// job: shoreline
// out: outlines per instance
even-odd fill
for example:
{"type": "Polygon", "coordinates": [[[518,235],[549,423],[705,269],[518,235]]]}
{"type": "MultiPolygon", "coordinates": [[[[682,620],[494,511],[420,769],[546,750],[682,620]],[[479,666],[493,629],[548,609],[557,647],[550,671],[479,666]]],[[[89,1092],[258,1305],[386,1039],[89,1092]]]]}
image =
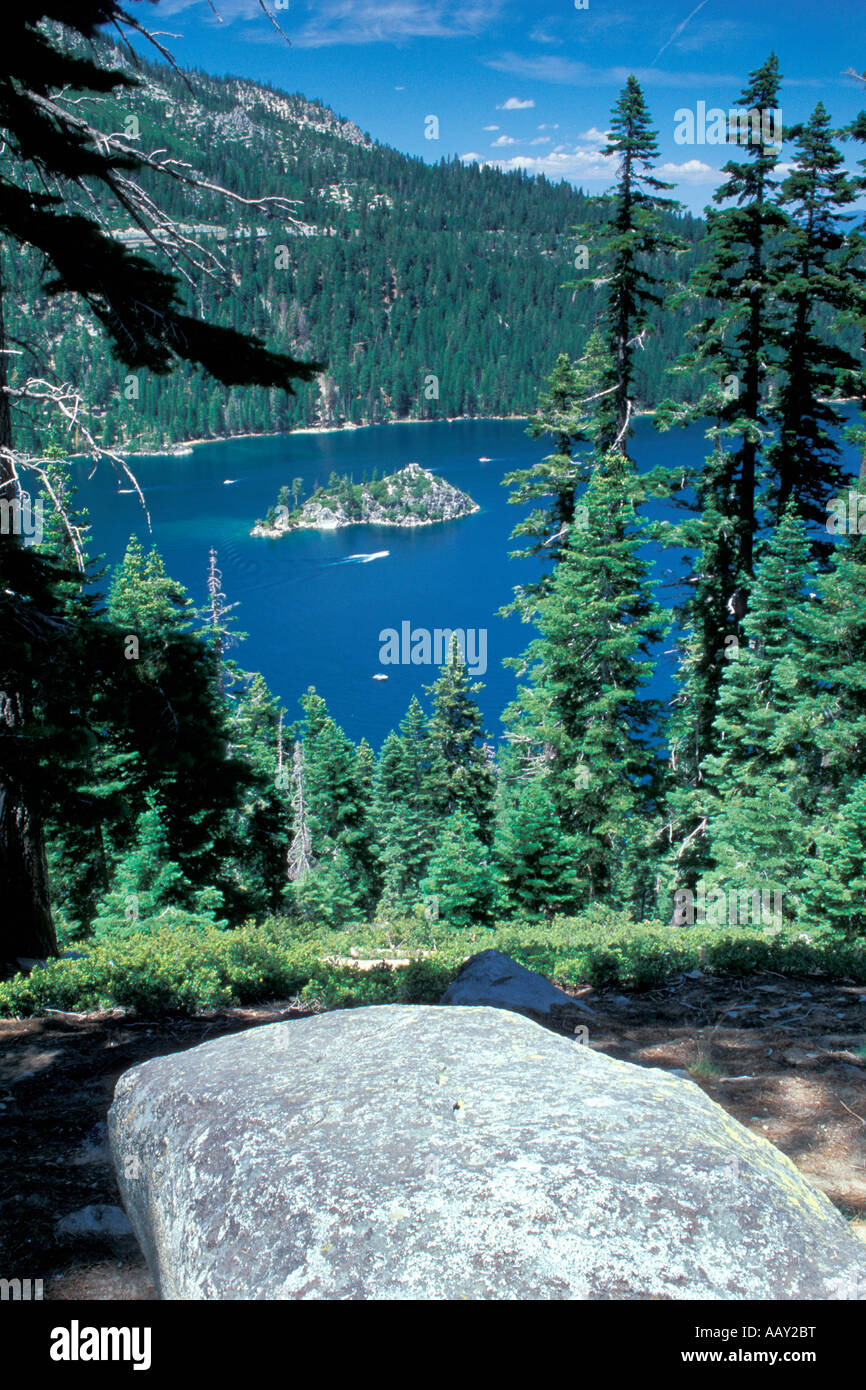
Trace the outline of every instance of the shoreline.
{"type": "MultiPolygon", "coordinates": [[[[296,435],[314,435],[373,429],[385,426],[447,424],[462,422],[473,422],[519,420],[528,421],[529,415],[518,413],[501,415],[463,416],[424,419],[413,417],[360,424],[346,422],[340,425],[299,426],[286,431],[270,431],[248,432],[179,441],[170,447],[161,449],[145,448],[131,450],[117,449],[117,453],[123,458],[149,457],[158,458],[186,457],[197,447],[243,439],[291,438],[296,435]]],[[[857,404],[859,397],[846,398],[826,398],[822,403],[840,405],[857,404]]],[[[633,418],[655,417],[657,408],[633,411],[633,418]]],[[[68,454],[68,458],[92,458],[92,453],[68,454]]]]}
{"type": "MultiPolygon", "coordinates": [[[[444,417],[433,419],[410,418],[362,424],[347,422],[341,425],[319,426],[299,426],[286,431],[272,431],[250,432],[181,441],[169,448],[125,450],[119,448],[116,452],[123,458],[148,457],[184,457],[196,447],[242,439],[288,438],[298,435],[326,434],[379,428],[385,426],[449,424],[457,422],[519,420],[528,420],[528,416],[521,414],[444,417]]],[[[90,457],[90,454],[77,454],[69,457],[90,457]]]]}
{"type": "Polygon", "coordinates": [[[248,534],[256,538],[278,539],[289,534],[301,531],[331,532],[356,526],[375,526],[402,529],[410,529],[441,524],[462,519],[481,512],[480,504],[475,504],[472,508],[455,517],[437,517],[426,519],[415,519],[411,521],[371,520],[361,519],[318,524],[310,523],[293,525],[279,530],[256,525],[248,534]]]}

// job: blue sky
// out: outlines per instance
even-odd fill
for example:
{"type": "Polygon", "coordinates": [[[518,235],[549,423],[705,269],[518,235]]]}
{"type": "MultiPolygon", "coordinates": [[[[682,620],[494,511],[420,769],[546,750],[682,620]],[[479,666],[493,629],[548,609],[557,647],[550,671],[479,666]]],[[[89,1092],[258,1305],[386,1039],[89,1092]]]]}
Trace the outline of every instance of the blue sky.
{"type": "Polygon", "coordinates": [[[542,172],[598,194],[610,184],[610,165],[598,154],[612,105],[627,75],[633,71],[642,83],[659,135],[663,172],[684,204],[699,212],[709,200],[726,156],[724,147],[679,145],[674,139],[676,110],[734,106],[747,76],[774,49],[784,77],[781,106],[786,125],[805,118],[820,99],[840,126],[866,105],[866,84],[844,75],[846,68],[866,69],[864,0],[787,0],[786,4],[759,4],[752,0],[591,0],[579,10],[573,0],[531,3],[491,0],[265,0],[292,45],[287,47],[255,0],[213,0],[219,19],[205,0],[161,0],[156,8],[134,3],[135,16],[156,30],[181,64],[261,80],[324,102],[381,142],[434,162],[444,155],[542,172]],[[438,139],[426,138],[430,115],[438,119],[438,139]]]}

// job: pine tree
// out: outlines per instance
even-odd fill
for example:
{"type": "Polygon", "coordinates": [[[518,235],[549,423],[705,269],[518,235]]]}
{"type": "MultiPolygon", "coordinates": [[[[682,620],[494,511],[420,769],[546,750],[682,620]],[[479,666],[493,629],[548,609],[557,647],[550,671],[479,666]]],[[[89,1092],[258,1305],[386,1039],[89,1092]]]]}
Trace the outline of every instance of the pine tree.
{"type": "MultiPolygon", "coordinates": [[[[857,200],[857,182],[844,172],[845,157],[834,143],[829,116],[820,101],[808,121],[786,132],[796,142],[792,168],[780,187],[780,202],[790,217],[780,246],[774,253],[775,294],[784,318],[776,346],[783,356],[784,376],[770,413],[778,426],[778,438],[767,450],[770,517],[778,521],[792,496],[806,523],[826,523],[829,501],[845,483],[837,441],[842,415],[827,398],[839,391],[850,394],[859,371],[858,359],[840,343],[839,324],[858,306],[866,314],[861,244],[844,235],[845,210],[857,200]]],[[[816,552],[827,555],[826,542],[816,552]]]]}
{"type": "Polygon", "coordinates": [[[792,499],[757,566],[749,610],[742,627],[748,644],[740,647],[727,665],[721,687],[716,723],[719,740],[719,754],[704,759],[704,771],[712,785],[709,833],[715,867],[707,876],[707,882],[726,891],[760,891],[789,893],[800,873],[809,843],[808,826],[820,780],[820,765],[803,708],[803,672],[791,634],[801,630],[808,570],[808,541],[792,499]]]}
{"type": "MultiPolygon", "coordinates": [[[[753,565],[762,442],[768,432],[764,409],[765,384],[774,361],[773,346],[779,336],[779,308],[775,297],[777,274],[771,266],[773,243],[788,227],[788,219],[779,204],[778,180],[773,177],[779,158],[778,146],[763,143],[754,137],[751,127],[745,160],[730,159],[722,168],[727,180],[714,194],[713,202],[725,207],[707,210],[708,260],[696,269],[685,292],[685,299],[712,305],[689,333],[696,347],[681,360],[685,367],[710,370],[716,382],[692,409],[679,412],[680,421],[711,415],[718,421],[707,437],[722,446],[717,457],[725,462],[725,472],[717,477],[717,502],[725,506],[719,524],[737,539],[727,570],[718,573],[717,581],[738,620],[744,617],[753,565]],[[729,451],[728,443],[737,440],[737,448],[729,451]]],[[[773,54],[752,74],[739,100],[739,107],[766,114],[776,109],[780,80],[777,57],[773,54]]],[[[728,143],[739,143],[740,125],[728,130],[728,143]]],[[[725,632],[717,633],[712,646],[723,647],[725,632]]]]}
{"type": "Polygon", "coordinates": [[[191,918],[217,925],[213,913],[221,908],[220,894],[211,887],[195,892],[178,864],[171,859],[169,845],[158,802],[151,797],[137,821],[134,841],[116,865],[109,889],[100,903],[93,924],[94,934],[149,930],[161,925],[191,926],[191,918]]]}
{"type": "Polygon", "coordinates": [[[667,530],[663,543],[675,543],[692,552],[687,597],[676,609],[678,666],[677,684],[665,730],[669,749],[669,765],[666,779],[664,821],[658,846],[662,897],[684,887],[692,890],[711,862],[707,827],[709,820],[711,791],[704,774],[704,760],[718,751],[718,731],[715,724],[721,684],[728,659],[740,649],[741,632],[729,602],[731,587],[724,577],[736,571],[736,536],[728,521],[732,501],[730,461],[720,440],[693,480],[696,514],[667,530]]]}
{"type": "Polygon", "coordinates": [[[857,530],[837,537],[832,568],[813,579],[815,600],[804,607],[791,643],[803,676],[804,692],[801,703],[801,720],[820,761],[820,776],[815,775],[822,806],[835,813],[860,779],[866,775],[866,537],[857,530]]]}
{"type": "Polygon", "coordinates": [[[551,919],[558,912],[564,912],[574,906],[580,894],[576,878],[577,870],[573,846],[563,831],[552,796],[542,780],[537,778],[525,784],[520,794],[517,806],[506,818],[496,842],[497,858],[500,864],[508,906],[515,915],[551,919]]]}
{"type": "Polygon", "coordinates": [[[302,917],[309,921],[332,928],[339,928],[364,921],[367,915],[367,895],[358,875],[357,869],[344,847],[337,846],[315,869],[296,881],[293,891],[294,902],[302,917]]]}
{"type": "MultiPolygon", "coordinates": [[[[344,893],[343,881],[351,882],[354,903],[367,901],[373,893],[374,865],[364,790],[358,775],[357,750],[329,714],[324,700],[311,689],[300,701],[306,716],[303,732],[303,787],[306,806],[306,823],[312,854],[319,863],[315,873],[344,893]]],[[[302,881],[307,885],[308,874],[302,881]]]]}
{"type": "Polygon", "coordinates": [[[664,630],[664,615],[652,599],[646,561],[637,553],[646,540],[636,522],[634,500],[641,488],[632,464],[620,450],[611,450],[601,458],[583,500],[587,509],[587,529],[572,533],[549,590],[540,603],[537,624],[540,635],[529,647],[525,663],[531,681],[504,715],[512,741],[536,751],[566,833],[574,838],[578,882],[587,897],[603,896],[628,900],[632,839],[642,818],[650,813],[657,760],[654,750],[656,709],[641,693],[655,669],[649,652],[664,630]]]}
{"type": "Polygon", "coordinates": [[[496,878],[489,851],[477,834],[475,820],[463,810],[457,810],[447,819],[430,862],[428,872],[421,885],[422,892],[435,900],[434,914],[450,927],[484,926],[492,924],[498,899],[496,878]]]}
{"type": "Polygon", "coordinates": [[[195,608],[183,587],[166,574],[162,558],[154,548],[146,557],[134,538],[111,582],[107,610],[114,626],[111,715],[107,744],[116,754],[133,755],[126,766],[127,825],[115,824],[109,831],[121,847],[131,831],[130,819],[141,813],[147,796],[155,793],[163,807],[171,855],[195,884],[215,883],[231,853],[230,818],[253,779],[249,766],[228,751],[229,727],[225,703],[218,694],[215,653],[192,631],[195,608]]]}
{"type": "Polygon", "coordinates": [[[835,809],[825,808],[811,825],[815,841],[815,854],[806,860],[802,868],[801,913],[806,922],[822,935],[830,933],[849,940],[866,939],[866,778],[860,777],[853,783],[845,800],[835,809]]]}
{"type": "Polygon", "coordinates": [[[290,884],[301,881],[315,865],[309,828],[309,818],[304,781],[303,747],[300,740],[296,740],[293,749],[290,782],[290,789],[292,820],[292,831],[287,858],[287,878],[290,884]]]}
{"type": "Polygon", "coordinates": [[[358,779],[365,801],[369,801],[371,794],[376,761],[374,752],[366,738],[362,738],[357,748],[356,761],[356,771],[358,779]]]}
{"type": "Polygon", "coordinates": [[[631,74],[612,111],[609,140],[602,153],[617,160],[617,182],[608,197],[613,213],[591,244],[592,279],[578,284],[605,287],[605,306],[600,322],[611,364],[598,388],[609,392],[599,403],[600,427],[596,439],[601,450],[624,444],[630,432],[634,390],[634,359],[636,347],[643,348],[650,321],[650,310],[662,304],[656,257],[683,249],[684,241],[662,227],[663,215],[677,211],[679,204],[660,195],[673,186],[658,179],[653,171],[659,155],[657,140],[639,82],[631,74]]]}
{"type": "MultiPolygon", "coordinates": [[[[579,363],[575,366],[566,354],[560,354],[539,400],[526,432],[532,438],[551,437],[554,452],[529,468],[510,471],[502,480],[511,490],[508,503],[524,506],[530,501],[544,500],[548,506],[533,511],[514,528],[512,540],[531,539],[532,544],[512,553],[511,558],[527,558],[539,554],[554,562],[576,515],[577,489],[588,481],[589,469],[586,459],[573,457],[576,446],[592,439],[592,418],[584,399],[593,394],[599,375],[598,357],[602,349],[600,334],[595,330],[579,363]]],[[[543,583],[523,592],[536,593],[543,583]]]]}
{"type": "MultiPolygon", "coordinates": [[[[714,448],[700,469],[678,469],[666,479],[669,492],[694,496],[693,513],[682,524],[668,527],[664,542],[685,548],[693,557],[686,601],[678,605],[680,668],[669,731],[670,765],[661,849],[668,886],[692,887],[711,862],[706,833],[711,802],[703,771],[706,760],[717,753],[719,693],[727,655],[741,646],[758,524],[758,503],[762,443],[769,433],[763,412],[766,381],[780,354],[782,315],[775,292],[778,273],[769,263],[789,223],[778,199],[777,149],[755,140],[752,127],[745,160],[730,160],[724,165],[725,183],[714,193],[715,208],[707,209],[707,258],[693,273],[684,292],[672,301],[700,306],[703,316],[688,332],[696,346],[680,358],[680,369],[703,375],[701,397],[687,408],[661,404],[655,422],[662,429],[711,416],[715,423],[706,433],[714,448]]],[[[763,113],[775,110],[780,81],[777,58],[773,54],[750,78],[739,107],[763,113]]],[[[728,143],[740,143],[740,124],[728,128],[728,143]]]]}
{"type": "Polygon", "coordinates": [[[375,772],[371,813],[382,885],[382,908],[388,910],[409,910],[418,897],[420,882],[425,873],[435,838],[437,822],[434,812],[430,777],[433,749],[424,714],[418,699],[414,697],[397,733],[390,734],[383,745],[375,772]]]}
{"type": "Polygon", "coordinates": [[[480,711],[473,697],[483,688],[482,682],[472,682],[455,638],[453,637],[448,662],[440,670],[438,680],[428,689],[434,701],[429,727],[432,750],[429,782],[431,806],[434,816],[444,819],[460,809],[471,817],[483,842],[488,844],[491,838],[495,776],[488,757],[480,711]]]}
{"type": "Polygon", "coordinates": [[[238,912],[242,912],[241,902],[250,911],[276,906],[285,881],[285,868],[290,819],[287,791],[288,777],[280,777],[279,746],[284,711],[278,698],[273,696],[262,675],[239,673],[236,697],[229,719],[229,749],[232,757],[241,760],[249,772],[249,783],[244,789],[241,804],[232,816],[231,837],[233,848],[230,861],[223,872],[229,872],[239,897],[238,912]]]}
{"type": "Polygon", "coordinates": [[[207,584],[208,600],[199,616],[202,620],[205,640],[214,652],[215,658],[217,689],[220,696],[225,696],[227,685],[243,678],[235,665],[226,661],[226,652],[233,646],[246,639],[247,634],[235,631],[236,618],[232,611],[239,606],[237,602],[229,603],[222,588],[222,574],[217,565],[217,551],[211,546],[209,553],[207,584]]]}

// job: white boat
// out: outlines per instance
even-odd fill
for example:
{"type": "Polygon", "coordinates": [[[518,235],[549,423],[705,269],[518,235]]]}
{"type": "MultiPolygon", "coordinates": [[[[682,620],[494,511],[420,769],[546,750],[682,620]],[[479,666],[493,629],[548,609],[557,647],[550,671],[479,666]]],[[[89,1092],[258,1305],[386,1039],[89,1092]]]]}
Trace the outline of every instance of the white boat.
{"type": "Polygon", "coordinates": [[[486,456],[480,456],[478,460],[480,462],[487,462],[492,461],[490,457],[486,456]]]}
{"type": "Polygon", "coordinates": [[[388,677],[385,673],[378,673],[373,675],[372,679],[376,681],[387,681],[388,677]]]}

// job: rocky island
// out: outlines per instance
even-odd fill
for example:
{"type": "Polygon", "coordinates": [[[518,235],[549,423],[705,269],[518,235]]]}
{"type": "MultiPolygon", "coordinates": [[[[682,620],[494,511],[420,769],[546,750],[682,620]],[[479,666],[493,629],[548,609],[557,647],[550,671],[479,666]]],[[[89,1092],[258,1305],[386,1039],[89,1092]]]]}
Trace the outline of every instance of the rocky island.
{"type": "Polygon", "coordinates": [[[413,461],[394,473],[378,479],[377,474],[356,484],[351,478],[332,474],[326,487],[318,486],[308,499],[298,504],[300,479],[293,486],[293,495],[288,487],[281,488],[277,508],[271,508],[263,521],[257,521],[250,534],[254,536],[277,537],[296,529],[332,529],[359,524],[412,527],[452,520],[478,511],[479,507],[468,495],[413,461]]]}

